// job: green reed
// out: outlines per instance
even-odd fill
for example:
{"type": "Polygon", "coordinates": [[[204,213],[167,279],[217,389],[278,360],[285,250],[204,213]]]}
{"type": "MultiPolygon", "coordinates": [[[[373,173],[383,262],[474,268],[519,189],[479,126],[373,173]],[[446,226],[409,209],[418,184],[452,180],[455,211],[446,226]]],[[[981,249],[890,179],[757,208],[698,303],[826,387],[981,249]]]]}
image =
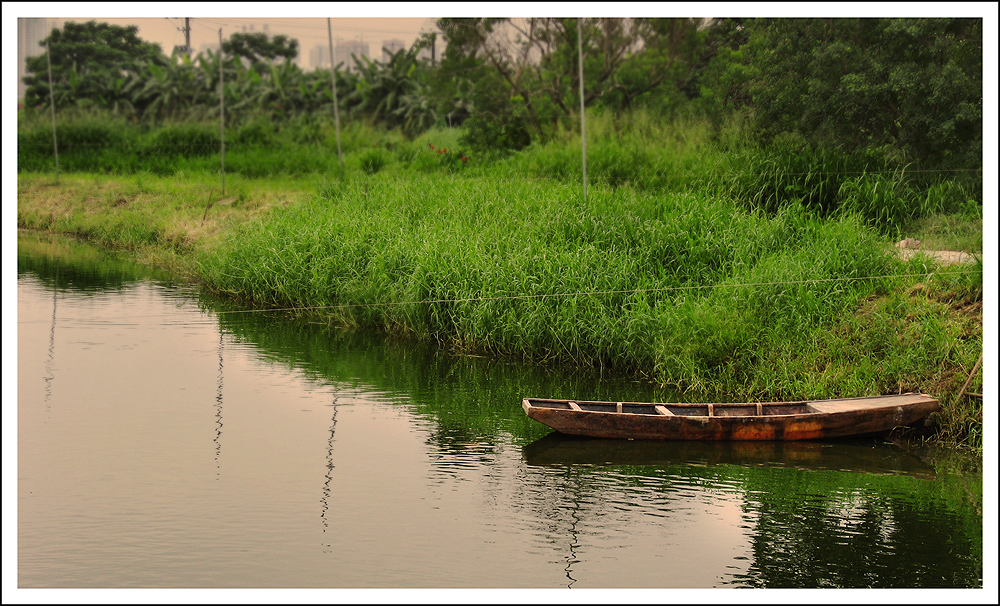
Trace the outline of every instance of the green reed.
{"type": "Polygon", "coordinates": [[[431,337],[461,349],[645,371],[661,382],[685,388],[705,385],[724,366],[736,364],[731,379],[741,378],[739,367],[759,358],[758,348],[778,338],[802,339],[885,281],[891,263],[876,235],[854,219],[823,220],[798,206],[772,216],[748,211],[729,201],[690,193],[657,195],[628,188],[595,188],[585,206],[576,187],[555,182],[531,182],[476,178],[396,178],[375,176],[370,181],[329,185],[311,202],[281,211],[237,230],[229,242],[204,260],[204,275],[216,291],[271,306],[328,307],[327,316],[341,323],[431,337]]]}

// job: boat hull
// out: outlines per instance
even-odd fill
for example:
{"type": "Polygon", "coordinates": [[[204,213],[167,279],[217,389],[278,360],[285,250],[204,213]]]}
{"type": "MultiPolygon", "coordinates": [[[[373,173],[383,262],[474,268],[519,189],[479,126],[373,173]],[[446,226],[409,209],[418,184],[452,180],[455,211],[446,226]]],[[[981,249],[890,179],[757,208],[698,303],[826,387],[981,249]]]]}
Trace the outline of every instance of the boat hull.
{"type": "Polygon", "coordinates": [[[528,398],[523,401],[523,408],[529,417],[565,434],[604,438],[674,440],[748,440],[771,441],[808,440],[883,434],[897,427],[912,425],[941,408],[937,400],[925,394],[902,394],[876,397],[758,404],[671,404],[626,403],[537,399],[528,398]]]}

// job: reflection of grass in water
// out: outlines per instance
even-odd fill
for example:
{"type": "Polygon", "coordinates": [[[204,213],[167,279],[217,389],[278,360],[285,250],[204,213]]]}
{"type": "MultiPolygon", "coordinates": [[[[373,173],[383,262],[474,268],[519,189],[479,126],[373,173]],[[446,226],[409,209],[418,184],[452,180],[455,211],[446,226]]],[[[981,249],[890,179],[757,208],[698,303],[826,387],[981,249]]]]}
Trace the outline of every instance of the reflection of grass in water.
{"type": "Polygon", "coordinates": [[[162,273],[140,265],[130,258],[120,256],[68,237],[39,232],[18,231],[18,272],[32,272],[45,284],[55,284],[58,269],[58,287],[86,291],[97,291],[122,288],[139,280],[162,276],[162,273]]]}
{"type": "Polygon", "coordinates": [[[512,359],[492,359],[450,354],[429,343],[403,341],[386,335],[337,329],[273,313],[220,313],[220,328],[241,340],[255,344],[264,357],[284,366],[294,366],[318,382],[345,386],[358,385],[400,396],[419,413],[435,420],[434,440],[449,444],[469,444],[483,441],[492,442],[502,433],[524,443],[548,433],[549,429],[527,418],[520,405],[524,397],[542,394],[558,397],[627,398],[636,400],[671,399],[670,394],[652,386],[617,377],[603,377],[588,371],[570,373],[550,367],[528,364],[512,359]]]}
{"type": "Polygon", "coordinates": [[[966,488],[976,484],[976,478],[941,477],[929,482],[905,476],[886,476],[829,471],[813,472],[766,468],[733,468],[733,478],[749,495],[742,509],[755,517],[751,536],[755,559],[746,575],[737,575],[736,580],[758,587],[982,587],[982,517],[968,497],[966,488]],[[856,566],[859,557],[869,558],[872,553],[891,554],[895,557],[873,559],[868,566],[856,566]],[[820,558],[801,557],[803,553],[823,554],[820,558]]]}
{"type": "MultiPolygon", "coordinates": [[[[907,477],[734,465],[694,466],[688,465],[610,464],[565,466],[566,474],[580,477],[600,473],[614,478],[613,490],[635,490],[648,499],[642,502],[649,507],[671,508],[679,478],[718,490],[731,489],[740,496],[740,509],[754,555],[747,573],[734,578],[737,583],[765,587],[861,586],[867,583],[884,586],[979,586],[982,573],[982,485],[981,474],[940,473],[933,483],[907,477]],[[848,564],[871,554],[889,552],[901,557],[879,560],[863,570],[848,564]],[[803,558],[802,554],[819,552],[823,557],[803,558]]],[[[269,313],[220,314],[221,329],[255,346],[268,358],[283,365],[296,367],[318,382],[336,385],[365,384],[394,395],[406,406],[433,422],[431,437],[438,453],[481,456],[484,465],[493,460],[493,448],[528,444],[549,430],[525,418],[519,406],[524,393],[600,399],[660,399],[649,387],[611,380],[600,381],[596,376],[501,360],[451,356],[428,344],[410,344],[374,335],[335,329],[269,313]]],[[[54,242],[28,236],[26,247],[54,256],[79,249],[79,266],[86,267],[100,258],[88,247],[58,240],[54,242]]],[[[581,482],[585,496],[605,496],[609,482],[581,482]]],[[[591,503],[603,514],[608,500],[573,494],[577,501],[591,503]]],[[[561,494],[551,475],[537,475],[548,494],[561,494]]],[[[888,305],[905,308],[905,299],[888,305]]]]}
{"type": "MultiPolygon", "coordinates": [[[[886,467],[877,461],[880,450],[887,457],[903,456],[889,445],[856,444],[857,451],[834,444],[769,445],[753,444],[657,443],[651,451],[635,451],[627,441],[617,453],[584,453],[587,442],[617,442],[604,440],[582,441],[568,459],[531,463],[541,455],[525,447],[528,464],[551,497],[532,513],[543,518],[558,506],[563,530],[571,527],[570,509],[589,521],[608,514],[607,503],[631,503],[640,510],[656,514],[689,508],[692,495],[706,490],[716,522],[732,525],[728,531],[748,542],[745,562],[737,562],[720,583],[731,586],[816,588],[821,587],[980,587],[982,583],[982,508],[971,495],[981,483],[981,476],[937,475],[864,473],[864,461],[856,471],[838,471],[839,457],[873,459],[876,470],[886,467]],[[830,458],[816,451],[817,469],[795,458],[810,450],[834,453],[830,458]],[[734,452],[744,447],[774,451],[749,457],[734,452]]],[[[561,441],[557,439],[538,445],[543,449],[561,441]]],[[[655,527],[656,517],[645,518],[655,527]]]]}

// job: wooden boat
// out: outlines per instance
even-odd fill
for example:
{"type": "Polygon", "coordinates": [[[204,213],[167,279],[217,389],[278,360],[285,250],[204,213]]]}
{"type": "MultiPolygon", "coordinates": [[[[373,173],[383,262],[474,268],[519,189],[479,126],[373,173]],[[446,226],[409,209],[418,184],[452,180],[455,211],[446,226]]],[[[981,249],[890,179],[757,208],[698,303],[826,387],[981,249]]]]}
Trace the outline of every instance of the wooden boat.
{"type": "Polygon", "coordinates": [[[884,434],[896,427],[911,425],[940,409],[938,400],[927,394],[908,394],[827,400],[763,403],[648,403],[581,401],[531,398],[524,399],[523,408],[529,417],[565,434],[604,438],[678,440],[767,440],[774,441],[809,440],[884,434]]]}

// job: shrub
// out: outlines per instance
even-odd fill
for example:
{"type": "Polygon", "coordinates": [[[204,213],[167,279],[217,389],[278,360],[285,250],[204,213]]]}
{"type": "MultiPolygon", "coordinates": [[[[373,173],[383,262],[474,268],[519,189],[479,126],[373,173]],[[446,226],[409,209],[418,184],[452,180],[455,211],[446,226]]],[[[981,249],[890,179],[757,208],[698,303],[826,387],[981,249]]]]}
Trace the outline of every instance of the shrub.
{"type": "Polygon", "coordinates": [[[149,154],[168,156],[181,156],[186,157],[211,155],[220,151],[221,139],[218,131],[207,126],[195,125],[166,126],[154,132],[145,151],[149,154]]]}
{"type": "Polygon", "coordinates": [[[388,164],[390,160],[389,154],[383,149],[377,147],[373,147],[360,154],[360,164],[363,171],[369,175],[374,175],[384,168],[388,164]]]}

